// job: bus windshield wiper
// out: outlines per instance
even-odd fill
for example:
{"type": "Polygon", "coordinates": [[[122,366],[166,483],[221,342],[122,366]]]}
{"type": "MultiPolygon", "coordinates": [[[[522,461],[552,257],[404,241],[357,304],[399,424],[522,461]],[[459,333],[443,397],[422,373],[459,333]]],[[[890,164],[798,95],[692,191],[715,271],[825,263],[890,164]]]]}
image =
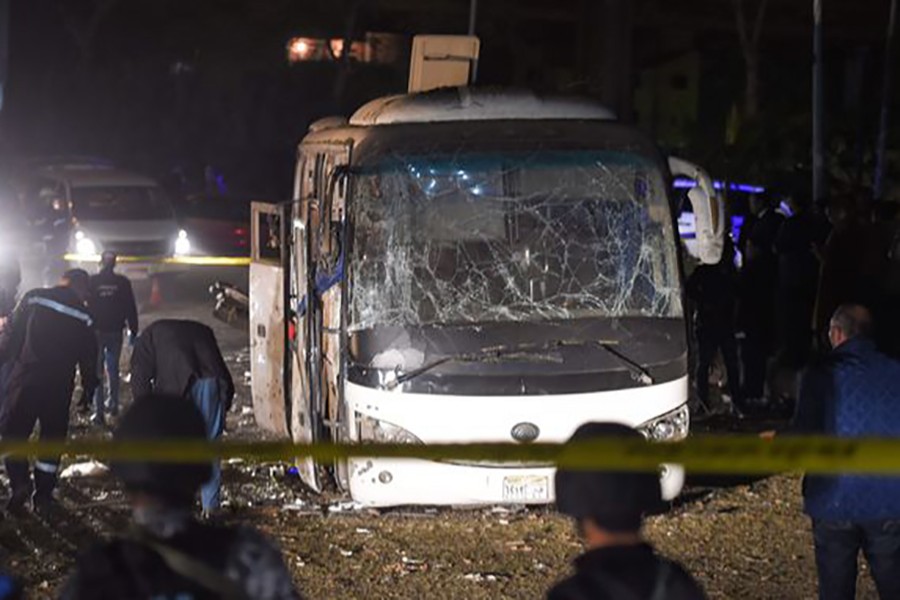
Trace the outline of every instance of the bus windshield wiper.
{"type": "Polygon", "coordinates": [[[650,385],[654,384],[654,379],[648,370],[642,365],[626,355],[619,350],[612,344],[608,342],[594,342],[595,345],[603,349],[615,357],[628,368],[631,373],[632,377],[635,381],[644,385],[650,385]]]}
{"type": "Polygon", "coordinates": [[[539,355],[546,352],[569,344],[559,339],[545,344],[536,345],[526,344],[511,346],[502,345],[480,349],[474,352],[453,354],[442,357],[417,368],[398,375],[393,379],[384,384],[385,388],[391,390],[441,365],[452,362],[484,362],[494,359],[519,355],[539,355]]]}

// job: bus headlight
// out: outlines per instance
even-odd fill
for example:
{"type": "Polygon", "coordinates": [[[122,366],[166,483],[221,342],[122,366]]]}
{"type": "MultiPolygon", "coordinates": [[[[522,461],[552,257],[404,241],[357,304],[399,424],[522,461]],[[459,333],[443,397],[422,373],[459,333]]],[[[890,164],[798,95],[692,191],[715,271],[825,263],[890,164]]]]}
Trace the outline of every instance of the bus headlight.
{"type": "Polygon", "coordinates": [[[690,415],[687,403],[685,403],[674,410],[641,425],[637,428],[649,441],[679,441],[685,439],[688,434],[690,423],[690,415]]]}
{"type": "Polygon", "coordinates": [[[92,257],[97,255],[97,247],[93,240],[92,240],[82,231],[77,231],[75,234],[75,253],[80,257],[92,257]]]}
{"type": "Polygon", "coordinates": [[[190,254],[191,250],[191,244],[187,232],[182,229],[178,233],[175,243],[174,250],[174,254],[177,256],[182,256],[190,254]]]}
{"type": "Polygon", "coordinates": [[[379,420],[363,415],[358,415],[359,436],[361,441],[366,442],[370,442],[392,444],[420,444],[424,443],[420,439],[410,432],[394,424],[379,420]]]}

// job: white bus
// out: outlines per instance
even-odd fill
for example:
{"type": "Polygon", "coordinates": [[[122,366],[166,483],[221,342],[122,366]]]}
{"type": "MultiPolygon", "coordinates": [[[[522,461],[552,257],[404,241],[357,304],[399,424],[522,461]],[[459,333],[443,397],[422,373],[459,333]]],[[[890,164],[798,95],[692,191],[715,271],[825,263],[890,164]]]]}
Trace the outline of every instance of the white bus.
{"type": "MultiPolygon", "coordinates": [[[[688,435],[688,351],[677,226],[669,190],[674,169],[703,183],[692,194],[705,261],[717,262],[721,229],[707,176],[688,162],[664,159],[648,139],[591,101],[462,88],[450,88],[375,100],[359,109],[349,120],[331,118],[315,124],[299,146],[294,201],[280,205],[254,204],[250,299],[252,382],[255,416],[261,427],[298,441],[383,442],[416,444],[487,442],[562,442],[587,421],[615,421],[634,426],[652,441],[675,441],[688,435]]],[[[364,458],[328,465],[300,462],[302,479],[318,490],[326,473],[358,503],[369,506],[552,503],[552,465],[364,458]]],[[[683,486],[683,469],[669,465],[660,471],[664,497],[673,498],[683,486]]]]}

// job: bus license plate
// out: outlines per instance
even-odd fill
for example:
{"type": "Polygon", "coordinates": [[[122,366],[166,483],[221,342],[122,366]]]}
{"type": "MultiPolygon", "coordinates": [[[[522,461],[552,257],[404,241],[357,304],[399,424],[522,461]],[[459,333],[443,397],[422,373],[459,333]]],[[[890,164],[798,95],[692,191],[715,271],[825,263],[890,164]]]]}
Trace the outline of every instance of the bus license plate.
{"type": "Polygon", "coordinates": [[[522,476],[509,476],[503,478],[503,485],[502,496],[504,501],[516,503],[529,502],[549,502],[549,478],[545,476],[524,475],[522,476]]]}

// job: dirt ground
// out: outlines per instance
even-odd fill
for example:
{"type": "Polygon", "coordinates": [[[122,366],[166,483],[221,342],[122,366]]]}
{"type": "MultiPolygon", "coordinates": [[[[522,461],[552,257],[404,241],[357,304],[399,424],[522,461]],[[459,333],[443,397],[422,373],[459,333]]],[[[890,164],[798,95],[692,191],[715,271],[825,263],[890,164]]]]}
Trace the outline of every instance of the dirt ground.
{"type": "MultiPolygon", "coordinates": [[[[356,509],[342,498],[313,496],[282,464],[248,464],[234,459],[225,465],[225,521],[257,526],[278,542],[300,590],[306,598],[540,598],[552,583],[567,573],[570,559],[581,550],[570,523],[548,509],[528,510],[498,507],[475,510],[402,509],[378,512],[356,509]]],[[[694,481],[669,513],[649,519],[646,534],[662,553],[681,561],[701,581],[711,598],[803,599],[816,597],[815,570],[808,520],[801,514],[799,476],[785,475],[752,482],[694,481]]],[[[34,516],[0,521],[0,565],[23,580],[32,598],[53,597],[80,550],[127,527],[128,517],[122,492],[108,474],[63,478],[58,495],[68,517],[48,525],[34,516]]],[[[248,354],[246,334],[211,320],[208,305],[197,303],[172,306],[146,317],[175,316],[201,318],[215,327],[238,386],[238,397],[227,424],[233,438],[257,438],[261,435],[253,422],[247,384],[248,354]]],[[[73,436],[106,436],[108,432],[89,427],[83,415],[74,415],[73,436]]],[[[859,598],[875,598],[873,586],[863,570],[859,598]]],[[[87,460],[73,457],[68,464],[87,460]]]]}

